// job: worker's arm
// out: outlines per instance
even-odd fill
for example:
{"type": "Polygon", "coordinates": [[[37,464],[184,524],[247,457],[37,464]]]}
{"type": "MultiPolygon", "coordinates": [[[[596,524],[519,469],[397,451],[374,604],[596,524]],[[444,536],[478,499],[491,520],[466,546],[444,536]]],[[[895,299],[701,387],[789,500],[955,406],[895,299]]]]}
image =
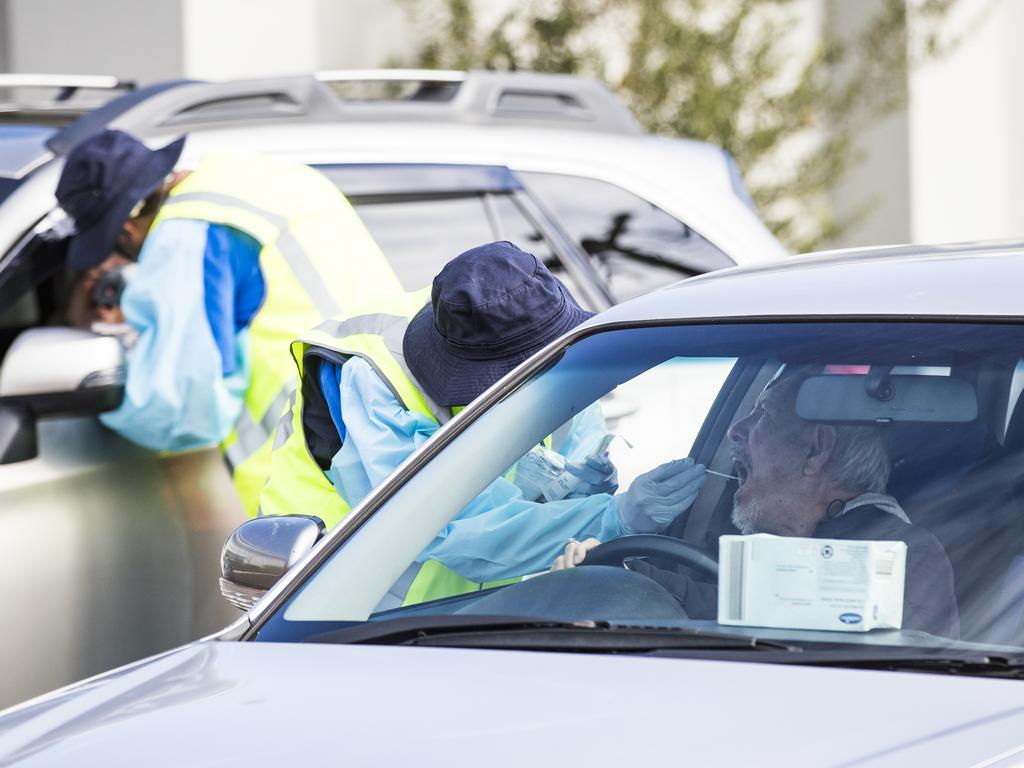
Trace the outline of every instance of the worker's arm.
{"type": "Polygon", "coordinates": [[[425,416],[405,410],[388,387],[368,362],[358,357],[351,359],[340,367],[324,365],[321,377],[321,385],[336,427],[344,438],[341,450],[333,457],[330,474],[331,480],[339,494],[353,507],[389,475],[440,427],[437,423],[425,416]],[[332,375],[337,382],[336,389],[330,385],[332,375]]]}
{"type": "MultiPolygon", "coordinates": [[[[621,534],[615,509],[608,494],[544,503],[525,501],[519,488],[502,477],[494,481],[450,523],[421,555],[420,560],[436,559],[473,581],[491,581],[546,569],[569,537],[595,536],[604,540],[621,534]]],[[[332,462],[331,477],[339,493],[354,507],[438,429],[438,425],[427,417],[406,411],[370,365],[360,358],[353,358],[341,366],[337,381],[338,404],[331,404],[331,378],[321,374],[321,384],[332,414],[342,414],[345,442],[332,462]]],[[[602,420],[597,414],[582,421],[565,442],[582,451],[588,444],[600,442],[602,420]]]]}
{"type": "Polygon", "coordinates": [[[435,559],[471,581],[483,582],[505,579],[546,570],[569,538],[595,537],[603,541],[620,536],[621,530],[612,496],[603,493],[585,497],[547,502],[525,501],[517,487],[501,477],[493,482],[444,528],[420,556],[419,560],[435,559]]]}
{"type": "Polygon", "coordinates": [[[125,319],[140,335],[128,355],[124,400],[117,410],[101,415],[101,422],[134,442],[154,450],[185,450],[215,444],[227,437],[240,411],[249,379],[250,365],[246,326],[262,298],[263,287],[258,268],[258,245],[237,231],[194,220],[174,219],[159,223],[146,239],[135,274],[121,298],[125,319]],[[236,280],[235,270],[246,264],[243,281],[236,280]]]}

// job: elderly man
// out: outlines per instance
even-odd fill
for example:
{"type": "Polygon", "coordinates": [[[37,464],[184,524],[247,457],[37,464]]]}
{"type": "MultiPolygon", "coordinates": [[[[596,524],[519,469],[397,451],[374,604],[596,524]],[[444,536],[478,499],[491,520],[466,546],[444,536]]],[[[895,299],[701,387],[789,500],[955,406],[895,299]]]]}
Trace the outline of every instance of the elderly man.
{"type": "MultiPolygon", "coordinates": [[[[815,538],[904,541],[908,546],[903,627],[945,636],[960,635],[951,566],[941,545],[931,533],[912,524],[895,499],[884,494],[890,467],[880,428],[803,422],[796,414],[796,396],[801,384],[812,371],[804,369],[785,369],[763,390],[750,414],[731,425],[728,435],[740,482],[733,501],[732,522],[742,534],[762,533],[815,538]]],[[[687,572],[662,570],[640,560],[629,566],[667,588],[682,603],[691,618],[715,618],[717,611],[717,584],[702,582],[687,572]]],[[[570,542],[552,569],[577,566],[599,541],[570,542]]]]}

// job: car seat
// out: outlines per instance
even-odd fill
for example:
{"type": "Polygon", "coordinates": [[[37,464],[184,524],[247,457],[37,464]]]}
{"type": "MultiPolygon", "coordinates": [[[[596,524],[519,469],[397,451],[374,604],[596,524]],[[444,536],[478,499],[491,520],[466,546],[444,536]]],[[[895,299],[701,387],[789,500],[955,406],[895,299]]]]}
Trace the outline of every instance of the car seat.
{"type": "Polygon", "coordinates": [[[964,639],[1003,644],[1024,642],[1024,467],[1024,399],[1022,395],[1001,446],[986,436],[977,459],[970,462],[970,451],[945,442],[950,455],[934,457],[940,446],[922,445],[921,456],[914,460],[933,458],[937,465],[926,470],[934,479],[906,498],[904,505],[912,521],[929,529],[942,543],[951,562],[961,621],[961,634],[964,639]]]}

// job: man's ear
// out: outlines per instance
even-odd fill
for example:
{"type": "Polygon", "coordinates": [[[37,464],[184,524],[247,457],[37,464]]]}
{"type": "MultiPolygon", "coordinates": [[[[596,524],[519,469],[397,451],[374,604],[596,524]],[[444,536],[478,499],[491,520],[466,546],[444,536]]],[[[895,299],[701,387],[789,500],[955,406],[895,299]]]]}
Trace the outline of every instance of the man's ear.
{"type": "Polygon", "coordinates": [[[811,435],[811,441],[808,447],[803,468],[803,475],[808,476],[821,474],[833,454],[837,438],[836,428],[829,425],[818,424],[813,427],[811,435]]]}

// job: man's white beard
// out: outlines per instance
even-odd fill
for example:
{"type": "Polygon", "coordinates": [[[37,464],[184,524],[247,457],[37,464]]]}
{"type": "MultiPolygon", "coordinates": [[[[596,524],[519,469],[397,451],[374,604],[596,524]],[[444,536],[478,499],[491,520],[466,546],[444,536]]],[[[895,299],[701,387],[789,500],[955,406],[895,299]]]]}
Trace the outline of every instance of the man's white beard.
{"type": "Polygon", "coordinates": [[[752,534],[757,532],[757,507],[756,502],[752,500],[742,504],[734,500],[731,521],[741,534],[746,535],[752,534]]]}

